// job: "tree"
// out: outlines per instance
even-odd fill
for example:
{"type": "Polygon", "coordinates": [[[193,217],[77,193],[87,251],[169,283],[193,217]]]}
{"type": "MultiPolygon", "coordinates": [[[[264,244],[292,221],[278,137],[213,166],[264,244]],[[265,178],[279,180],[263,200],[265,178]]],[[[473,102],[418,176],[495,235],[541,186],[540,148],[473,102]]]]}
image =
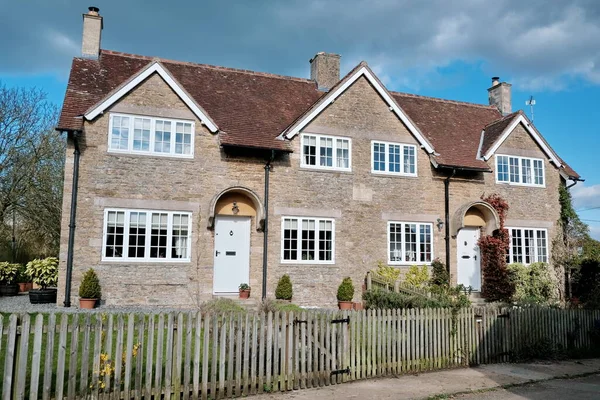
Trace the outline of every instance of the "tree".
{"type": "Polygon", "coordinates": [[[65,144],[60,134],[54,130],[58,114],[58,108],[47,100],[45,93],[38,89],[8,88],[0,82],[0,237],[1,257],[6,259],[10,257],[13,223],[18,239],[18,250],[20,261],[27,261],[32,258],[53,255],[57,255],[60,236],[60,223],[62,203],[62,188],[64,164],[65,144]]]}

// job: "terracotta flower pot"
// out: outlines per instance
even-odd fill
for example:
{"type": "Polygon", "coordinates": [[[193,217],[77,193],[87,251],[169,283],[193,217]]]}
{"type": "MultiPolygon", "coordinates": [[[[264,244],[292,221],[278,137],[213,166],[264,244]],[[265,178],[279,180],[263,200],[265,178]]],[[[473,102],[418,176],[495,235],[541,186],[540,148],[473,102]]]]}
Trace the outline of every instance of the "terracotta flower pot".
{"type": "Polygon", "coordinates": [[[244,290],[240,290],[239,293],[239,298],[242,299],[248,299],[250,296],[250,289],[246,289],[244,290]]]}
{"type": "Polygon", "coordinates": [[[339,301],[338,303],[340,311],[341,310],[352,310],[353,306],[353,302],[351,301],[339,301]]]}
{"type": "Polygon", "coordinates": [[[95,306],[97,299],[88,299],[80,298],[79,300],[79,304],[81,309],[93,309],[95,306]]]}
{"type": "Polygon", "coordinates": [[[363,306],[362,302],[354,302],[353,305],[353,309],[357,311],[363,310],[363,306]]]}
{"type": "Polygon", "coordinates": [[[29,282],[21,282],[17,284],[19,285],[19,291],[20,293],[27,292],[33,289],[33,283],[29,282]]]}

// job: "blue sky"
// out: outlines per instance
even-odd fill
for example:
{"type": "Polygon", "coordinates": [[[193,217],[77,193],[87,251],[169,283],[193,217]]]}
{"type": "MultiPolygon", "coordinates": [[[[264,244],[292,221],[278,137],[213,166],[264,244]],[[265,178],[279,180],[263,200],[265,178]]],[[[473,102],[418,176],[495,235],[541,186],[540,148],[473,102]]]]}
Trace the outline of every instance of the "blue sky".
{"type": "Polygon", "coordinates": [[[60,104],[64,95],[71,58],[80,54],[82,15],[90,4],[99,7],[104,20],[102,48],[139,54],[305,77],[309,75],[309,60],[318,50],[342,54],[342,75],[362,60],[367,61],[389,89],[457,100],[486,103],[492,75],[513,84],[513,109],[522,108],[531,114],[524,102],[532,95],[536,98],[535,124],[558,153],[587,180],[573,189],[576,207],[590,227],[593,236],[600,239],[600,175],[596,162],[600,145],[597,103],[600,95],[600,2],[593,0],[554,1],[532,0],[525,2],[518,0],[439,0],[421,1],[364,0],[324,1],[319,0],[243,1],[96,1],[92,4],[71,0],[40,0],[18,1],[0,0],[0,81],[9,86],[36,86],[45,90],[52,101],[60,104]]]}

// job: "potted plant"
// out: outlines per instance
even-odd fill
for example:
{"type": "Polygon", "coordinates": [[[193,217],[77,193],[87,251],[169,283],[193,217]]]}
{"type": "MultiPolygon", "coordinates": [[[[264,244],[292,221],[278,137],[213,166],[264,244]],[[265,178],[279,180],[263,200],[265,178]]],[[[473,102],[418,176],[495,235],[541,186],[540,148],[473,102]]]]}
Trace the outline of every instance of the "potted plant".
{"type": "Polygon", "coordinates": [[[19,291],[20,293],[27,292],[32,289],[33,289],[33,284],[31,281],[31,277],[27,274],[25,265],[19,264],[18,265],[18,269],[16,281],[19,286],[19,291]]]}
{"type": "Polygon", "coordinates": [[[239,287],[239,298],[242,299],[248,299],[250,296],[251,289],[249,285],[246,283],[242,283],[239,287]]]}
{"type": "Polygon", "coordinates": [[[352,281],[350,277],[345,277],[342,282],[338,288],[337,295],[338,304],[340,310],[352,310],[353,305],[352,301],[354,294],[354,287],[352,281]]]}
{"type": "Polygon", "coordinates": [[[96,301],[101,298],[101,286],[98,277],[96,273],[93,269],[89,269],[84,275],[81,284],[79,288],[79,302],[80,308],[85,309],[92,309],[96,306],[96,301]]]}
{"type": "Polygon", "coordinates": [[[31,304],[56,303],[57,297],[57,289],[52,286],[56,286],[58,277],[58,259],[54,257],[49,257],[45,259],[36,259],[27,263],[26,273],[31,277],[33,282],[41,288],[39,289],[34,289],[29,291],[29,296],[31,304]]]}
{"type": "Polygon", "coordinates": [[[289,276],[286,274],[279,279],[276,289],[275,294],[276,299],[282,301],[291,302],[293,293],[293,289],[291,280],[289,276]]]}
{"type": "Polygon", "coordinates": [[[18,294],[19,288],[18,284],[15,281],[18,271],[18,264],[12,264],[8,262],[0,262],[0,295],[7,296],[14,296],[18,294]]]}

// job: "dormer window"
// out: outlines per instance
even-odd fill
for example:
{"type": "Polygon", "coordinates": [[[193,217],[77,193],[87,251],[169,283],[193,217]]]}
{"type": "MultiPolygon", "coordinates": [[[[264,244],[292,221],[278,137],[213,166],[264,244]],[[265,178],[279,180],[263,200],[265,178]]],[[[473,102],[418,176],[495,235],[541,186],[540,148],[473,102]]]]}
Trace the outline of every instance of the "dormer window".
{"type": "Polygon", "coordinates": [[[543,159],[503,155],[496,155],[496,183],[507,183],[512,185],[545,187],[545,171],[543,159]]]}

